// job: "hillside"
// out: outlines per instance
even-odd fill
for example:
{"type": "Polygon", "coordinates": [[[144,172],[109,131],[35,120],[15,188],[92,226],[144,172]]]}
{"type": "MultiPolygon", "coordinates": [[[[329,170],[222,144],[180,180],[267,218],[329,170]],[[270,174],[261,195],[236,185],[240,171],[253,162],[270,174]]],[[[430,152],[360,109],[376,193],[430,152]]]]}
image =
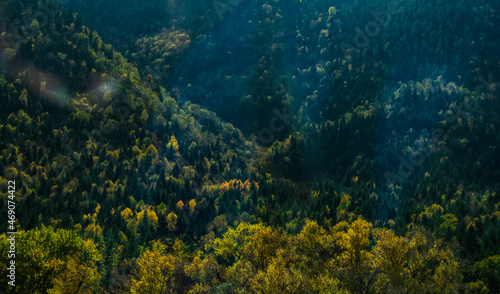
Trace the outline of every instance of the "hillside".
{"type": "MultiPolygon", "coordinates": [[[[16,253],[16,288],[8,286],[9,276],[0,277],[0,292],[31,293],[495,293],[500,287],[500,172],[497,162],[500,155],[500,107],[499,4],[485,1],[314,1],[233,2],[187,1],[57,1],[4,1],[0,7],[0,94],[5,106],[0,111],[0,186],[2,190],[1,212],[11,215],[10,200],[15,199],[16,253]]],[[[9,226],[3,226],[0,247],[2,264],[9,264],[9,226]]]]}

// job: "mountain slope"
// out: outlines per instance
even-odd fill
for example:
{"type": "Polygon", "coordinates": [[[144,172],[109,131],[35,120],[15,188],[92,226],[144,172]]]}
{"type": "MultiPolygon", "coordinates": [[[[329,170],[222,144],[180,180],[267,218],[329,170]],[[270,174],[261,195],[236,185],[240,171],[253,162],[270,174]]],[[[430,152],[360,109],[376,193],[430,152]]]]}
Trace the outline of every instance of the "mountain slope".
{"type": "MultiPolygon", "coordinates": [[[[17,292],[64,293],[85,292],[262,293],[295,290],[301,293],[422,293],[494,291],[498,286],[500,219],[500,176],[497,163],[499,139],[498,54],[498,5],[474,1],[371,1],[340,1],[334,5],[326,1],[229,2],[231,9],[204,1],[155,1],[145,4],[129,0],[113,11],[114,1],[75,2],[74,9],[85,17],[67,11],[71,3],[26,0],[1,2],[0,59],[0,94],[5,107],[0,110],[0,185],[3,196],[0,209],[7,216],[10,181],[16,181],[16,206],[18,283],[17,292]],[[120,54],[107,40],[124,52],[120,54]]],[[[4,233],[0,243],[2,264],[8,264],[9,241],[4,233]]],[[[2,276],[0,283],[6,286],[8,277],[2,276]]]]}

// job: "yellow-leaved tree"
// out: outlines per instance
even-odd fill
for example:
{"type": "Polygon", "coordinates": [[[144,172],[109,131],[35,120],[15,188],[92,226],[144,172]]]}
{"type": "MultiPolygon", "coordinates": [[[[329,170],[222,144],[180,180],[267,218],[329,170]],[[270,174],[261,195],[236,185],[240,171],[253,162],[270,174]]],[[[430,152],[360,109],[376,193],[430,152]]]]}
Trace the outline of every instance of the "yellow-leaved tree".
{"type": "Polygon", "coordinates": [[[418,229],[412,229],[405,237],[397,237],[392,230],[381,230],[375,233],[377,240],[377,244],[372,250],[375,256],[375,266],[380,273],[377,280],[376,287],[379,292],[390,293],[451,293],[460,287],[462,279],[459,262],[450,248],[444,244],[442,240],[433,240],[427,237],[423,231],[418,229]]]}
{"type": "Polygon", "coordinates": [[[372,233],[372,224],[360,218],[359,218],[347,226],[344,222],[339,223],[334,230],[338,230],[335,234],[336,242],[343,251],[336,257],[335,261],[337,265],[336,270],[344,288],[348,289],[351,293],[371,293],[373,285],[375,272],[373,270],[373,254],[367,250],[370,243],[370,237],[372,233]]]}
{"type": "Polygon", "coordinates": [[[201,251],[198,251],[196,255],[192,261],[185,268],[185,274],[188,276],[196,283],[192,290],[187,293],[213,293],[213,285],[216,285],[218,282],[217,276],[219,269],[219,265],[216,261],[213,256],[207,256],[203,257],[201,251]]]}
{"type": "Polygon", "coordinates": [[[65,270],[55,277],[52,282],[54,287],[46,292],[50,294],[63,293],[94,293],[96,289],[95,285],[99,282],[100,276],[97,269],[97,264],[102,261],[102,257],[97,248],[97,245],[91,240],[85,240],[82,244],[83,247],[82,254],[76,254],[65,263],[65,270]]]}
{"type": "Polygon", "coordinates": [[[148,249],[142,253],[137,263],[138,265],[137,279],[132,279],[130,293],[174,293],[174,273],[177,263],[176,258],[169,254],[165,254],[156,248],[148,249]]]}

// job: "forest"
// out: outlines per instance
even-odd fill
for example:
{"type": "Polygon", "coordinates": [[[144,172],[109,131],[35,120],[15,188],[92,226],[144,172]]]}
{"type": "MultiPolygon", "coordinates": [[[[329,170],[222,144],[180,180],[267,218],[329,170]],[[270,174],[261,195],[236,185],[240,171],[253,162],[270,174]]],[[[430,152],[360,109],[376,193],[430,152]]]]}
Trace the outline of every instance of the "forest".
{"type": "Polygon", "coordinates": [[[500,2],[484,0],[336,1],[317,0],[231,1],[161,0],[5,0],[0,3],[0,195],[0,259],[5,271],[0,277],[0,293],[205,293],[228,294],[259,293],[316,293],[321,294],[444,293],[491,294],[500,292],[500,50],[500,2]],[[15,262],[15,278],[6,268],[15,262]]]}

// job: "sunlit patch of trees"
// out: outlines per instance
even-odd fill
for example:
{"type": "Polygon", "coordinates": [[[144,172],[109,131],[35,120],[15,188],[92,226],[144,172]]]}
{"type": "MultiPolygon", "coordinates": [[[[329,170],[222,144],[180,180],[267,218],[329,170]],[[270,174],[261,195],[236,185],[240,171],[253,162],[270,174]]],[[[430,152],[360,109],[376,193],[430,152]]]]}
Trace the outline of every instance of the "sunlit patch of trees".
{"type": "MultiPolygon", "coordinates": [[[[0,110],[0,190],[5,191],[8,180],[16,180],[18,236],[18,293],[132,292],[145,293],[491,293],[500,288],[500,195],[498,159],[499,92],[495,90],[498,78],[497,9],[488,6],[482,18],[475,17],[474,2],[445,0],[401,3],[402,9],[366,47],[344,52],[340,46],[344,41],[354,45],[355,27],[373,20],[371,12],[386,8],[386,1],[373,1],[361,7],[356,3],[332,4],[325,1],[257,1],[255,5],[241,3],[246,12],[230,19],[242,18],[250,30],[237,32],[237,45],[209,37],[215,15],[210,1],[129,1],[115,10],[107,9],[114,1],[93,1],[87,9],[78,1],[75,5],[87,18],[60,9],[45,24],[36,12],[48,9],[44,1],[25,0],[5,2],[1,15],[11,26],[0,26],[0,95],[4,106],[0,110]],[[290,113],[289,123],[267,144],[258,141],[257,134],[277,117],[276,111],[290,113]],[[388,184],[383,173],[397,171],[402,159],[415,162],[416,154],[424,154],[421,164],[413,164],[410,174],[388,184]],[[171,74],[174,68],[192,75],[179,75],[173,87],[163,88],[160,73],[171,74]],[[98,15],[92,29],[101,28],[106,38],[86,27],[89,15],[98,15]],[[431,130],[438,127],[444,136],[438,143],[432,140],[431,130]],[[211,50],[189,54],[194,45],[211,50]],[[170,17],[163,20],[159,7],[165,8],[170,17]],[[228,59],[233,51],[248,54],[228,59]],[[119,30],[111,28],[114,21],[124,26],[119,30]],[[127,42],[110,45],[114,37],[127,42]],[[214,90],[219,81],[228,87],[214,90]],[[188,101],[199,97],[200,105],[188,101]],[[358,10],[360,18],[350,17],[358,10]]],[[[0,238],[0,258],[5,265],[8,246],[5,233],[0,238]]],[[[6,197],[2,197],[0,212],[6,212],[6,197]]]]}

